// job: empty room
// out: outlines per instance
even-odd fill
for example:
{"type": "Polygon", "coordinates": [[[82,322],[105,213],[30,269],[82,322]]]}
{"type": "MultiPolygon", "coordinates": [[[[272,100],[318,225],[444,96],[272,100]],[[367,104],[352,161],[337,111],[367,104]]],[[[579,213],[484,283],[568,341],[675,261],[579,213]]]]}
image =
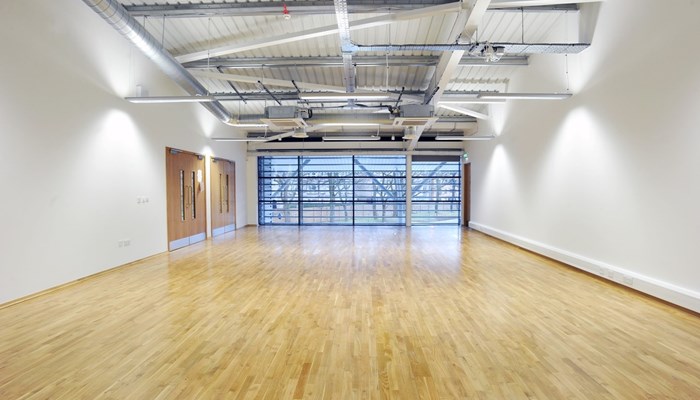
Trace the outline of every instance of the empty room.
{"type": "Polygon", "coordinates": [[[5,172],[0,205],[7,212],[0,238],[0,399],[700,399],[700,98],[700,57],[695,50],[700,33],[700,2],[693,0],[390,0],[55,0],[4,0],[0,2],[0,165],[5,172]]]}

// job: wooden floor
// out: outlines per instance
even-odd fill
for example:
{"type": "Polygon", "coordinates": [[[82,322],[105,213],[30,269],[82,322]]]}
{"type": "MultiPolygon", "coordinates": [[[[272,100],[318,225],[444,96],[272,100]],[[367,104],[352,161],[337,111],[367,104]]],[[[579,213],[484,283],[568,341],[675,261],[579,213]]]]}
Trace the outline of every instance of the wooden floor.
{"type": "Polygon", "coordinates": [[[700,317],[594,278],[483,235],[458,228],[268,227],[246,228],[205,243],[157,256],[0,310],[0,399],[211,399],[234,398],[269,399],[463,399],[663,399],[700,399],[700,317]]]}

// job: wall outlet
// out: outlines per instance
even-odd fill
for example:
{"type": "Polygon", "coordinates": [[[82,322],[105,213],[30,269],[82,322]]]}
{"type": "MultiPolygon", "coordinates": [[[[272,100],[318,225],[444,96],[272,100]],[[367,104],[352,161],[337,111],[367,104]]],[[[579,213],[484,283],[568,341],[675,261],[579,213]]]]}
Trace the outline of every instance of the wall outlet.
{"type": "Polygon", "coordinates": [[[145,196],[138,196],[136,201],[138,205],[139,204],[144,204],[149,203],[149,198],[145,196]]]}
{"type": "Polygon", "coordinates": [[[119,248],[126,247],[130,246],[130,239],[126,239],[122,240],[119,240],[118,242],[118,246],[119,248]]]}

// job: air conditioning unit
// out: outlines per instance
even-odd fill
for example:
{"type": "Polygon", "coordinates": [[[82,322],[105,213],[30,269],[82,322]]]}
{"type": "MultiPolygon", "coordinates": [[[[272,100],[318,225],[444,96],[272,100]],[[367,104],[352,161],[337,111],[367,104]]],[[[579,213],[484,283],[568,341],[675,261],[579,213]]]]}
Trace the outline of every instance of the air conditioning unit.
{"type": "Polygon", "coordinates": [[[427,105],[407,104],[399,107],[399,117],[394,118],[393,125],[396,126],[425,126],[434,123],[438,118],[434,116],[434,107],[431,105],[427,105]]]}
{"type": "Polygon", "coordinates": [[[304,120],[305,118],[309,118],[309,110],[293,106],[271,106],[265,108],[265,118],[261,118],[262,121],[271,126],[280,129],[289,129],[302,128],[307,126],[304,120]]]}

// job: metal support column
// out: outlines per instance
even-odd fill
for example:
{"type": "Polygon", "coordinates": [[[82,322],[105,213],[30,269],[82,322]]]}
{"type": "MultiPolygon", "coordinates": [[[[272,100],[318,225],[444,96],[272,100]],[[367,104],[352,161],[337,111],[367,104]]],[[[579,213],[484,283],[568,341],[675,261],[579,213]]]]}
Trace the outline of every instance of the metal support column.
{"type": "Polygon", "coordinates": [[[406,157],[406,215],[405,219],[407,228],[411,226],[412,202],[412,155],[408,154],[406,157]]]}

